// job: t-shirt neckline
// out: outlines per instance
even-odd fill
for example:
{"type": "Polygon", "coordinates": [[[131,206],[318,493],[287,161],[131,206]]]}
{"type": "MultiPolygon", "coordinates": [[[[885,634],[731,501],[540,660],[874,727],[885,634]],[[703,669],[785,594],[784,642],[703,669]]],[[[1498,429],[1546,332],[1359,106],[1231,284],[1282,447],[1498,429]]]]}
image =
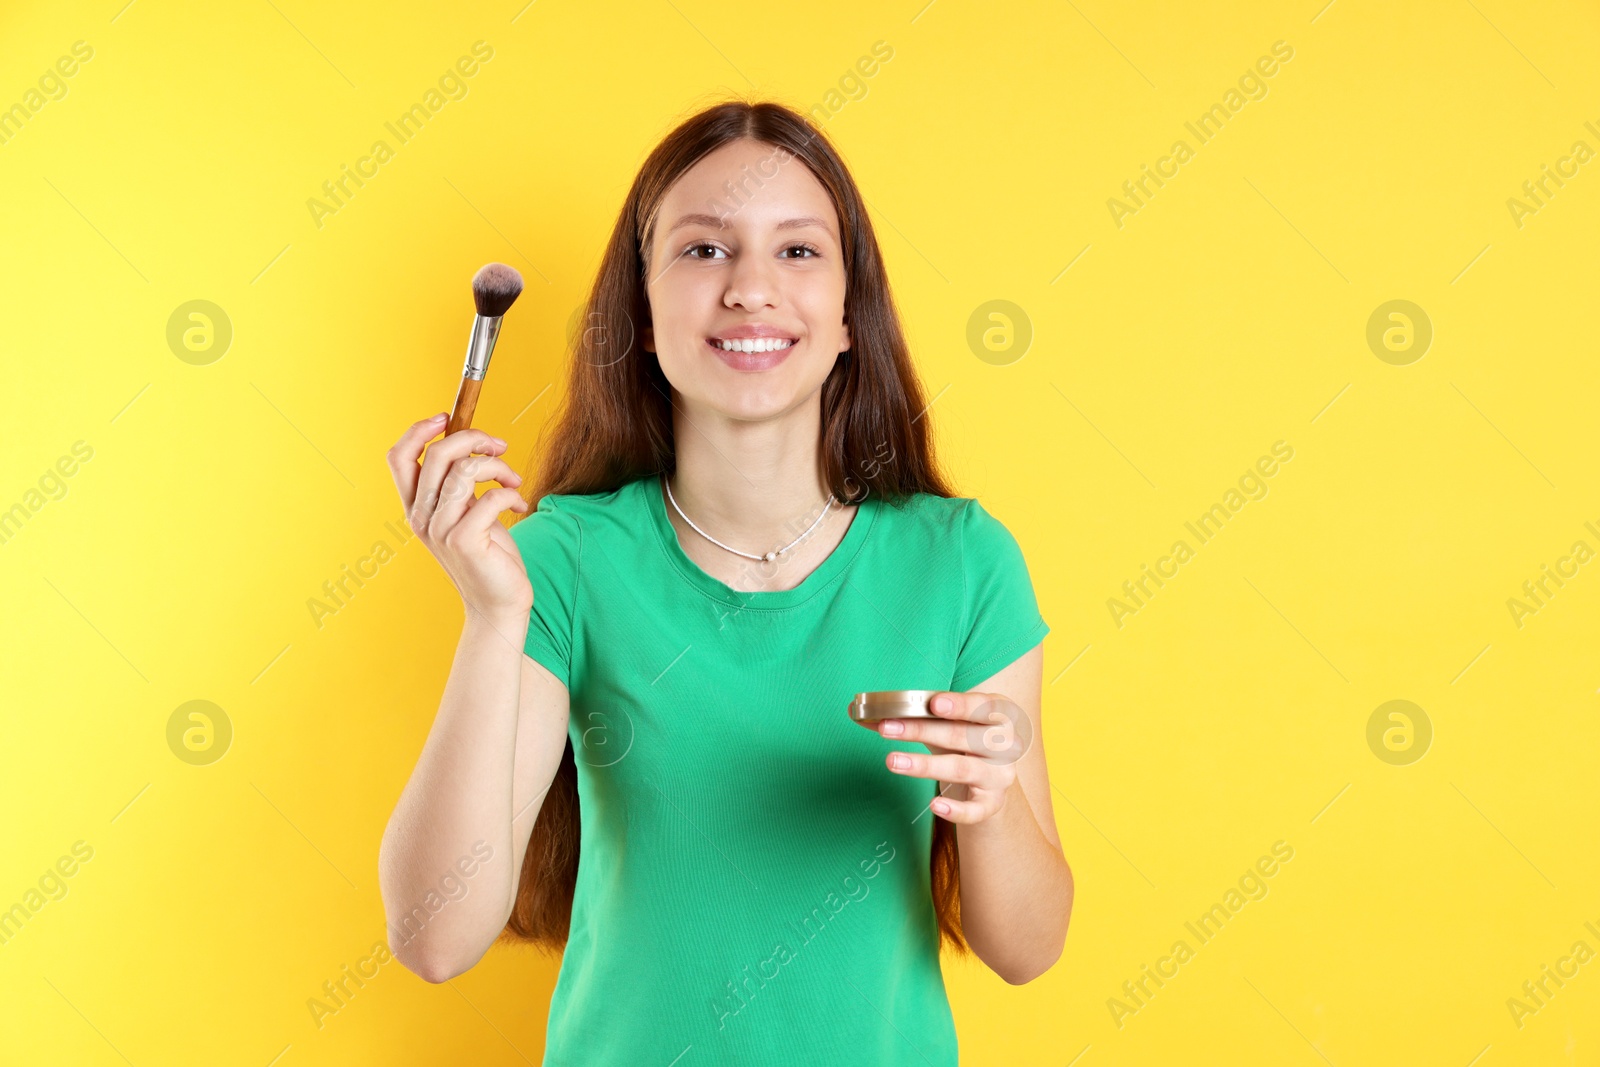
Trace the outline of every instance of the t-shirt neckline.
{"type": "MultiPolygon", "coordinates": [[[[845,535],[830,553],[799,585],[787,590],[747,591],[736,589],[707,573],[684,551],[668,515],[663,489],[664,474],[641,478],[636,484],[663,553],[685,581],[712,599],[748,610],[788,608],[807,600],[832,582],[854,558],[871,532],[877,518],[879,503],[876,495],[869,493],[859,504],[845,535]]],[[[747,561],[753,567],[760,566],[754,561],[747,561]]]]}

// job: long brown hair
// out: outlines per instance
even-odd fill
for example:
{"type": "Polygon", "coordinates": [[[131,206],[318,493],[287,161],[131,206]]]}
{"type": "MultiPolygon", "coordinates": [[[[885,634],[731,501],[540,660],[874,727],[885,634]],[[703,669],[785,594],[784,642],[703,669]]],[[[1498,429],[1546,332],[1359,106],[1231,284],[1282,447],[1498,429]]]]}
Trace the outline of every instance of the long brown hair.
{"type": "MultiPolygon", "coordinates": [[[[840,357],[821,388],[820,476],[840,500],[856,500],[873,491],[894,506],[913,493],[955,496],[936,464],[924,413],[926,405],[892,299],[881,253],[861,195],[834,147],[803,115],[775,102],[728,101],[702,110],[674,129],[645,160],[624,202],[584,309],[583,326],[572,340],[566,395],[558,415],[544,426],[530,495],[533,502],[547,494],[597,494],[675,467],[671,389],[657,361],[637,343],[637,326],[650,323],[646,281],[659,206],[673,183],[708,153],[744,137],[775,148],[774,159],[803,162],[829,193],[838,215],[846,276],[845,321],[850,327],[852,348],[840,357]]],[[[559,951],[568,938],[580,849],[579,793],[571,739],[531,831],[510,917],[499,939],[559,951]]],[[[942,943],[961,956],[970,952],[960,924],[959,865],[954,824],[935,817],[930,863],[931,893],[942,943]]],[[[714,214],[736,209],[749,178],[726,204],[712,206],[714,214]]]]}

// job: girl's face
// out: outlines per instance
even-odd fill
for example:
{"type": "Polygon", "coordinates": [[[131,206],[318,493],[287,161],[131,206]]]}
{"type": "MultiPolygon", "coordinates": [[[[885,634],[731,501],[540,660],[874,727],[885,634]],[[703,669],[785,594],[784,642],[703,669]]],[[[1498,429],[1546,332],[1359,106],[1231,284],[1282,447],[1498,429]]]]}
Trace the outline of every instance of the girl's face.
{"type": "Polygon", "coordinates": [[[640,332],[644,349],[657,355],[665,376],[687,409],[710,409],[732,419],[759,420],[787,414],[814,397],[851,339],[844,321],[845,275],[837,214],[828,193],[803,162],[783,149],[746,139],[722,146],[698,162],[673,185],[661,202],[650,252],[647,292],[652,323],[640,332]],[[742,350],[756,331],[763,335],[751,353],[742,350]],[[746,344],[721,345],[716,342],[743,336],[746,344]]]}

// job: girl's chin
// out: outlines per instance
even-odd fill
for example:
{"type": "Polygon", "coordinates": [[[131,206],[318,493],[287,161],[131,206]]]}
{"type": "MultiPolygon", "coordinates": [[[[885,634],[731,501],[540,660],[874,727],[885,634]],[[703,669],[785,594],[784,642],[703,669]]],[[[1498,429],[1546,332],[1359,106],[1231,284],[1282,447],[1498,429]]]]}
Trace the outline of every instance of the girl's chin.
{"type": "Polygon", "coordinates": [[[675,397],[692,423],[703,427],[718,420],[748,423],[757,423],[799,415],[811,405],[820,405],[820,383],[810,388],[774,376],[742,375],[738,377],[729,376],[717,383],[703,382],[692,396],[675,390],[675,397]]]}

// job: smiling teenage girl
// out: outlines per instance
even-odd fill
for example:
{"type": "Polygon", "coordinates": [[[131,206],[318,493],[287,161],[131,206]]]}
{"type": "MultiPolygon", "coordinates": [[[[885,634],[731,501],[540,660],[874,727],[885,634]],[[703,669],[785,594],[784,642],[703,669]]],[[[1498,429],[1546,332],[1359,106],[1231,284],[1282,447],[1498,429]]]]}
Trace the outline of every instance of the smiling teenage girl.
{"type": "Polygon", "coordinates": [[[835,150],[802,116],[775,104],[723,103],[684,122],[644,162],[609,241],[573,357],[566,399],[527,505],[499,440],[475,429],[449,435],[418,457],[442,424],[417,423],[389,455],[412,525],[463,593],[467,621],[434,727],[383,839],[382,886],[391,926],[476,838],[495,846],[474,893],[442,909],[395,955],[435,983],[471,968],[498,937],[565,949],[549,1015],[545,1064],[956,1064],[957,1044],[939,965],[940,942],[975,954],[1010,983],[1029,982],[1059,958],[1069,920],[1073,882],[1055,831],[1040,721],[1043,621],[1017,541],[975,500],[953,496],[933,460],[923,400],[862,198],[835,150]],[[856,691],[935,689],[938,719],[905,722],[901,734],[857,727],[844,710],[856,691]],[[1034,743],[1013,762],[984,758],[973,724],[997,696],[1022,708],[1034,743]],[[526,513],[508,531],[497,520],[504,509],[526,513]],[[473,502],[476,481],[502,484],[473,502]]]}

